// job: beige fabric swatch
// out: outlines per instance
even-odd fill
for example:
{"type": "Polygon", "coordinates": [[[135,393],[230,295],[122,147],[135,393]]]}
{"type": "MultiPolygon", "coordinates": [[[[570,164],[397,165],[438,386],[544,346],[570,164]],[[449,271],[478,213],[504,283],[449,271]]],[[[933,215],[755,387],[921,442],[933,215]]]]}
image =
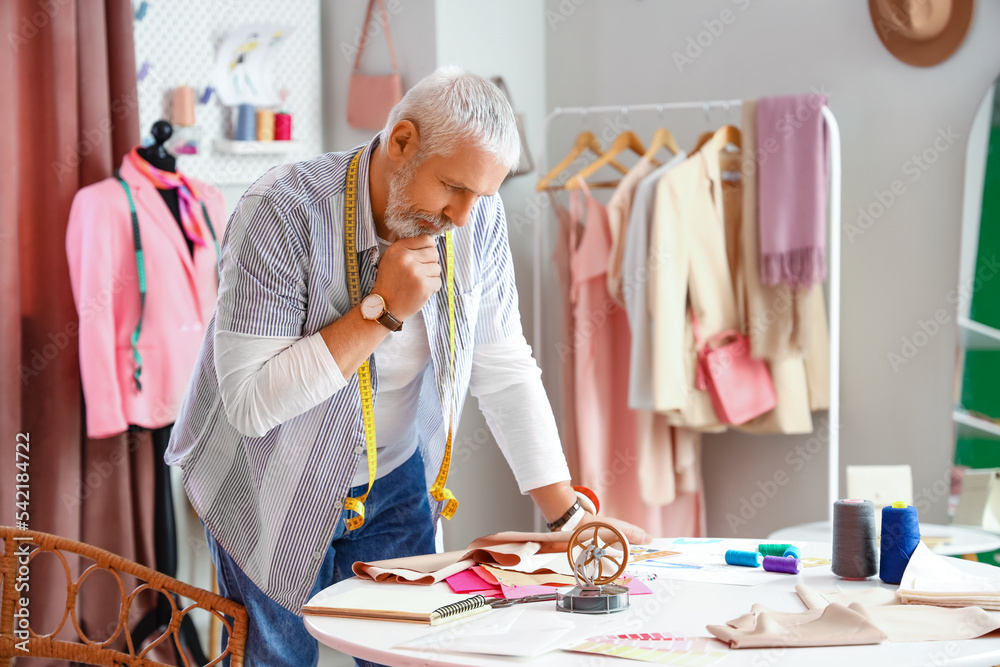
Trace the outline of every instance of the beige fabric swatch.
{"type": "Polygon", "coordinates": [[[721,640],[729,643],[732,648],[796,647],[878,644],[887,636],[862,613],[839,604],[830,604],[825,609],[793,613],[778,612],[756,603],[750,613],[730,621],[724,625],[707,625],[708,631],[721,640]]]}
{"type": "Polygon", "coordinates": [[[507,567],[514,566],[536,554],[565,552],[568,545],[569,533],[526,533],[509,531],[480,538],[471,543],[466,551],[457,551],[367,562],[356,561],[352,567],[354,574],[363,579],[422,585],[429,585],[443,580],[476,564],[489,564],[507,567]]]}
{"type": "Polygon", "coordinates": [[[825,608],[829,604],[843,605],[866,616],[893,642],[973,639],[1000,628],[1000,613],[987,611],[977,606],[953,608],[903,604],[895,590],[882,587],[858,590],[817,591],[804,584],[799,584],[795,590],[805,605],[813,611],[825,608]]]}

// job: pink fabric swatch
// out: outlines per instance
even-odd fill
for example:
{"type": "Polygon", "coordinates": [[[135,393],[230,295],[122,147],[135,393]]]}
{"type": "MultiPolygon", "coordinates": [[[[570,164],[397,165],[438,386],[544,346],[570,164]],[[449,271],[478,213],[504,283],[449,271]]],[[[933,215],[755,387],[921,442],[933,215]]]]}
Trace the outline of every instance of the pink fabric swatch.
{"type": "Polygon", "coordinates": [[[499,596],[503,593],[499,586],[491,586],[470,569],[468,569],[446,578],[446,581],[451,589],[458,594],[481,594],[488,597],[499,596]]]}

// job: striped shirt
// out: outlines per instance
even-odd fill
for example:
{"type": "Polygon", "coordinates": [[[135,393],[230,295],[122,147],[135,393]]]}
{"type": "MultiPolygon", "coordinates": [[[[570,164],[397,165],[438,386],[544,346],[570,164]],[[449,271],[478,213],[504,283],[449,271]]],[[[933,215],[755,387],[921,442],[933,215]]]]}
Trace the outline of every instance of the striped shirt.
{"type": "MultiPolygon", "coordinates": [[[[194,507],[216,539],[261,590],[296,614],[312,588],[335,529],[354,473],[366,449],[358,377],[354,372],[343,388],[260,435],[241,433],[227,418],[216,370],[216,332],[306,340],[351,309],[344,257],[344,196],[347,167],[355,151],[325,154],[309,160],[272,169],[247,190],[237,206],[223,238],[218,308],[209,327],[167,451],[166,462],[182,467],[185,488],[194,507]]],[[[454,231],[456,315],[455,391],[449,383],[447,287],[438,291],[421,310],[431,344],[431,360],[421,389],[416,431],[430,487],[442,462],[450,410],[457,424],[470,381],[474,347],[522,335],[503,204],[498,194],[478,200],[466,225],[454,231]]],[[[372,291],[379,252],[368,192],[370,145],[364,149],[359,166],[357,242],[362,295],[372,291]]],[[[378,373],[372,356],[373,393],[378,391],[378,373]]],[[[304,372],[329,373],[320,363],[304,372]]],[[[443,505],[430,500],[436,519],[443,505]]],[[[439,256],[444,257],[443,238],[439,238],[439,256]]],[[[330,379],[316,376],[317,387],[330,379]]]]}

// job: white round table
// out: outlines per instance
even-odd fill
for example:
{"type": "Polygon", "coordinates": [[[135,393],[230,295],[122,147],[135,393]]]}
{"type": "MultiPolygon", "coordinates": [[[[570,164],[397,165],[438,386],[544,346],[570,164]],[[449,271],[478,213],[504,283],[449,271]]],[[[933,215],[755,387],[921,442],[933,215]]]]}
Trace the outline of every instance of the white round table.
{"type": "MultiPolygon", "coordinates": [[[[1000,549],[1000,535],[976,528],[966,526],[931,524],[920,522],[921,537],[930,538],[928,546],[935,553],[940,555],[955,556],[988,552],[1000,549]]],[[[832,541],[832,529],[830,521],[820,521],[781,529],[770,534],[767,539],[774,541],[789,542],[800,540],[822,542],[832,541]]]]}
{"type": "MultiPolygon", "coordinates": [[[[626,632],[669,632],[676,636],[708,636],[706,624],[722,624],[749,612],[755,602],[779,611],[797,612],[805,610],[794,589],[802,581],[820,591],[848,588],[889,587],[876,578],[861,582],[846,581],[834,576],[828,566],[803,569],[803,573],[756,586],[720,585],[659,579],[649,582],[653,595],[631,595],[631,608],[614,617],[631,616],[638,624],[626,632]]],[[[305,616],[305,624],[309,632],[321,642],[341,652],[386,665],[412,666],[465,665],[480,667],[526,665],[547,667],[637,665],[642,663],[589,654],[555,650],[534,658],[517,658],[467,653],[430,652],[395,648],[398,644],[448,627],[381,621],[305,616]]],[[[902,643],[883,642],[877,645],[833,647],[750,649],[733,649],[719,664],[725,667],[744,665],[838,667],[925,665],[979,666],[1000,664],[1000,638],[980,638],[975,640],[902,643]]],[[[571,618],[575,615],[556,611],[551,601],[492,611],[492,616],[523,610],[543,621],[549,613],[571,618]]],[[[309,603],[370,583],[353,578],[338,583],[318,593],[309,603]]],[[[830,558],[830,544],[796,541],[805,557],[830,558]]],[[[668,548],[672,539],[654,540],[653,547],[668,548]]],[[[741,540],[732,548],[745,548],[749,540],[741,540]]],[[[386,583],[379,586],[402,586],[386,583]]],[[[443,582],[434,586],[448,587],[443,582]]]]}

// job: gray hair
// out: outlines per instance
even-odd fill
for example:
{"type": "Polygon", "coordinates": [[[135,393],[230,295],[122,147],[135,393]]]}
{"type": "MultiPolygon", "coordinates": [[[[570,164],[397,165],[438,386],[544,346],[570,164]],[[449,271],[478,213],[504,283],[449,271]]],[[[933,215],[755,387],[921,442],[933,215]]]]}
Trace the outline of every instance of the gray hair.
{"type": "Polygon", "coordinates": [[[497,86],[483,77],[454,66],[444,66],[420,81],[394,106],[380,135],[380,143],[386,151],[393,126],[406,119],[415,125],[420,137],[419,162],[431,155],[452,155],[460,142],[469,141],[493,156],[510,169],[516,167],[520,154],[520,141],[513,111],[507,99],[497,86]]]}

